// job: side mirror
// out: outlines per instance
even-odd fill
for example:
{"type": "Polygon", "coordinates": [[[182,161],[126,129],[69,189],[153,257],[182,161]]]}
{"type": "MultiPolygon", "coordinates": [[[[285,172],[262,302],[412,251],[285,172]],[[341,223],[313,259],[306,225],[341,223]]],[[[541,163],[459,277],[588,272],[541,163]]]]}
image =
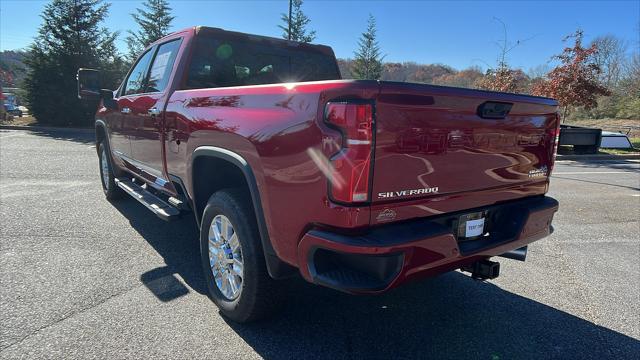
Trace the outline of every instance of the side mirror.
{"type": "Polygon", "coordinates": [[[80,68],[77,73],[78,93],[78,98],[82,100],[98,100],[101,94],[100,91],[100,72],[97,70],[84,68],[80,68]]]}
{"type": "Polygon", "coordinates": [[[104,106],[109,109],[113,109],[117,110],[118,109],[118,105],[116,100],[114,99],[112,90],[104,89],[100,89],[99,92],[99,96],[102,100],[104,106]]]}

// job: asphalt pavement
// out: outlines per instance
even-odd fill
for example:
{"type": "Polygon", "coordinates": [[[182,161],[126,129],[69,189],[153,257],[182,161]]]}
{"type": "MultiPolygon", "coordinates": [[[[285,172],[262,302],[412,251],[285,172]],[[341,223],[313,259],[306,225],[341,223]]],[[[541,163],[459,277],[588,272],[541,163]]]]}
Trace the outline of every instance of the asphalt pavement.
{"type": "Polygon", "coordinates": [[[457,271],[405,286],[381,296],[354,297],[308,284],[300,280],[291,281],[291,296],[284,312],[274,320],[250,325],[236,325],[225,320],[207,297],[198,257],[197,230],[191,217],[166,224],[132,199],[111,203],[104,199],[100,186],[93,135],[61,130],[25,131],[0,129],[0,358],[180,358],[357,359],[364,358],[529,359],[552,358],[603,359],[640,359],[640,161],[574,162],[557,163],[549,194],[559,200],[561,208],[554,221],[555,234],[530,246],[526,263],[501,258],[501,277],[489,282],[476,281],[457,271]]]}

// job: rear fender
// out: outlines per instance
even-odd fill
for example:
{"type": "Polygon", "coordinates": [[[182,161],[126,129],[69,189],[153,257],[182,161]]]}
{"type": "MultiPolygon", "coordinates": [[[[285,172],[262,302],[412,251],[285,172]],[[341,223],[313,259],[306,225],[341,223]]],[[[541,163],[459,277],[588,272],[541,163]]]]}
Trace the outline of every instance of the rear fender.
{"type": "MultiPolygon", "coordinates": [[[[275,279],[290,277],[296,271],[293,267],[285,263],[277,256],[270,239],[262,205],[259,191],[254,173],[247,161],[240,155],[232,151],[223,148],[211,146],[202,146],[195,149],[192,156],[191,163],[191,171],[193,171],[195,162],[198,158],[205,157],[211,157],[223,160],[232,164],[239,168],[243,174],[248,185],[262,245],[268,271],[271,277],[275,279]]],[[[205,209],[196,209],[195,200],[193,201],[197,220],[200,226],[201,212],[205,209]]],[[[191,180],[191,189],[194,189],[194,177],[192,173],[191,180]]],[[[194,193],[194,197],[198,195],[194,193]]]]}

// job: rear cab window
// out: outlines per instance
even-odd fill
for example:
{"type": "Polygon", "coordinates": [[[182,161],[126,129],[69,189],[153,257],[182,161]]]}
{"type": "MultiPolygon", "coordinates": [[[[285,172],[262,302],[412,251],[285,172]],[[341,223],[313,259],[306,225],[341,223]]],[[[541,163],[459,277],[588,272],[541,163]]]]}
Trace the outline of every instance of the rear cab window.
{"type": "Polygon", "coordinates": [[[334,56],[311,46],[292,45],[285,42],[266,38],[234,36],[226,37],[218,37],[214,35],[203,34],[196,37],[187,76],[186,89],[225,87],[324,80],[332,80],[341,79],[334,56]]]}

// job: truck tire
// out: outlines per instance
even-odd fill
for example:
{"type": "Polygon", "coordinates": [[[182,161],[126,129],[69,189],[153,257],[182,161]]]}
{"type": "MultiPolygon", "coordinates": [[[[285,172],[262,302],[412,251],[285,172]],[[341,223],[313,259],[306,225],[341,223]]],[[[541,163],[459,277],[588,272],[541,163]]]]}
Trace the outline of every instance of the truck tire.
{"type": "Polygon", "coordinates": [[[223,315],[238,323],[245,323],[263,319],[273,314],[283,305],[284,295],[283,283],[272,279],[268,273],[251,202],[242,191],[235,189],[226,189],[214,193],[208,201],[203,214],[200,233],[201,253],[202,264],[210,298],[219,308],[223,315]]]}
{"type": "Polygon", "coordinates": [[[110,156],[108,156],[108,149],[103,139],[98,145],[99,162],[100,174],[101,182],[104,194],[108,200],[115,200],[121,198],[124,194],[122,190],[117,186],[115,182],[115,178],[110,156]]]}

